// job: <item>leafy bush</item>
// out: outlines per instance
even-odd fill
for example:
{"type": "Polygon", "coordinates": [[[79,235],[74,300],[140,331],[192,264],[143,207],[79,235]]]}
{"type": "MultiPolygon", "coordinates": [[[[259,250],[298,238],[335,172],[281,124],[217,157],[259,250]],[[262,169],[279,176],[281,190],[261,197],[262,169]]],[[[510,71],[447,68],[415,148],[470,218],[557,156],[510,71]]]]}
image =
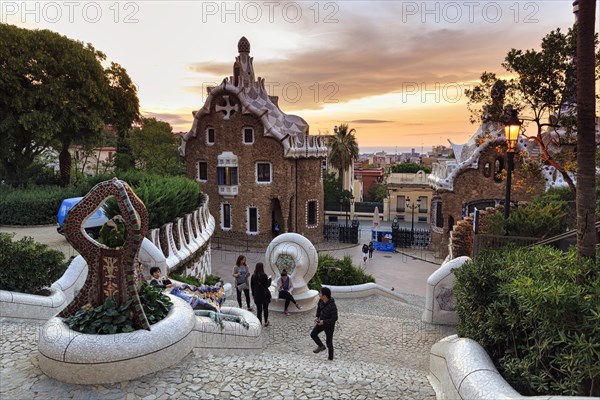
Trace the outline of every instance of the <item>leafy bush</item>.
{"type": "Polygon", "coordinates": [[[26,189],[13,189],[3,186],[1,190],[0,201],[0,225],[33,225],[56,224],[58,209],[63,199],[82,196],[82,192],[81,188],[71,187],[64,188],[51,186],[43,187],[32,186],[26,189]]]}
{"type": "Polygon", "coordinates": [[[317,272],[318,278],[324,285],[345,286],[356,285],[375,281],[373,276],[365,273],[363,269],[352,264],[352,259],[350,256],[346,256],[342,259],[336,259],[328,253],[319,254],[317,272]]]}
{"type": "MultiPolygon", "coordinates": [[[[111,298],[107,298],[102,305],[94,308],[90,306],[84,307],[68,318],[65,321],[71,329],[81,333],[92,334],[111,334],[131,332],[135,330],[131,318],[131,300],[118,305],[111,298]]],[[[140,300],[149,323],[151,325],[165,318],[172,304],[171,299],[167,296],[163,294],[161,289],[152,286],[148,284],[143,284],[139,292],[140,300]]]]}
{"type": "Polygon", "coordinates": [[[391,165],[390,171],[393,173],[416,173],[421,170],[427,173],[431,173],[431,167],[423,165],[412,163],[402,163],[398,164],[391,165]]]}
{"type": "Polygon", "coordinates": [[[107,246],[111,248],[115,248],[123,246],[127,237],[127,232],[125,224],[121,215],[117,215],[105,223],[101,228],[99,232],[98,242],[107,246]]]}
{"type": "Polygon", "coordinates": [[[510,236],[520,236],[544,238],[550,237],[561,233],[565,231],[567,226],[567,218],[568,213],[566,201],[561,200],[558,195],[552,194],[549,196],[542,196],[525,205],[519,207],[510,214],[508,220],[504,219],[503,213],[498,211],[485,219],[486,233],[502,235],[507,231],[510,236]]]}
{"type": "Polygon", "coordinates": [[[175,273],[171,273],[170,276],[173,279],[180,282],[185,283],[189,285],[196,286],[198,287],[202,285],[202,281],[201,281],[195,277],[190,276],[186,276],[179,274],[175,273]]]}
{"type": "Polygon", "coordinates": [[[223,279],[216,275],[210,274],[206,276],[206,277],[204,280],[204,284],[210,286],[214,286],[218,283],[220,282],[223,283],[223,279]]]}
{"type": "Polygon", "coordinates": [[[68,318],[65,321],[70,328],[75,331],[87,334],[111,334],[132,332],[135,330],[132,322],[129,318],[131,313],[130,309],[132,301],[123,302],[120,306],[116,304],[112,298],[107,298],[102,305],[94,308],[90,307],[84,307],[68,318]]]}
{"type": "Polygon", "coordinates": [[[532,249],[514,249],[509,251],[485,252],[455,271],[456,279],[457,312],[459,317],[458,332],[460,336],[474,339],[484,347],[504,377],[513,387],[524,395],[561,395],[600,396],[600,343],[598,339],[600,335],[600,272],[591,260],[578,260],[574,247],[568,254],[548,247],[537,247],[532,249]]]}
{"type": "MultiPolygon", "coordinates": [[[[182,177],[166,177],[144,174],[137,172],[128,172],[119,174],[118,178],[128,183],[136,194],[145,205],[148,211],[150,228],[158,228],[166,223],[175,221],[175,219],[193,211],[198,207],[200,200],[200,193],[198,185],[195,181],[182,177]]],[[[110,218],[120,213],[115,199],[113,198],[105,203],[104,208],[105,214],[110,218]]],[[[98,182],[110,179],[108,176],[97,176],[98,182]]]]}
{"type": "MultiPolygon", "coordinates": [[[[29,225],[56,224],[58,209],[63,199],[84,196],[92,187],[101,182],[112,179],[116,174],[101,174],[89,177],[79,185],[64,188],[56,186],[31,186],[26,189],[14,189],[7,185],[0,186],[0,225],[29,225]]],[[[182,177],[164,177],[146,174],[142,172],[130,171],[117,173],[118,178],[128,183],[136,194],[147,207],[149,214],[149,228],[157,228],[195,210],[198,206],[200,201],[200,191],[195,181],[182,177]]],[[[109,210],[109,218],[119,213],[115,200],[107,202],[106,210],[109,210]]]]}
{"type": "Polygon", "coordinates": [[[45,245],[35,242],[32,238],[28,237],[12,242],[13,234],[0,233],[0,289],[10,291],[34,294],[46,294],[44,290],[61,277],[64,273],[68,266],[64,261],[64,256],[62,252],[52,249],[45,245]]]}

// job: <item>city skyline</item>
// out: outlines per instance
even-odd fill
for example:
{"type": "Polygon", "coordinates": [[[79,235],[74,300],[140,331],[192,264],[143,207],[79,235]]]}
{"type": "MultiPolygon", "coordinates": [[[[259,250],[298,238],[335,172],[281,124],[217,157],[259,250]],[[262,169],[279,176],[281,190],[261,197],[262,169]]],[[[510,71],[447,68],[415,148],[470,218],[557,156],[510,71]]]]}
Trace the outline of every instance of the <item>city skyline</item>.
{"type": "Polygon", "coordinates": [[[195,1],[179,2],[148,1],[132,2],[76,2],[1,2],[1,21],[29,28],[48,29],[92,45],[125,68],[137,86],[142,115],[168,121],[176,131],[188,132],[191,127],[193,111],[202,107],[208,86],[215,85],[231,75],[239,38],[245,36],[250,42],[256,75],[264,78],[269,94],[279,96],[279,105],[285,113],[298,115],[309,123],[311,135],[332,133],[335,125],[346,123],[356,129],[359,148],[400,148],[431,149],[431,145],[466,142],[478,127],[469,123],[464,90],[476,84],[483,71],[502,73],[501,61],[511,48],[538,48],[543,36],[557,28],[566,31],[573,24],[572,1],[552,1],[384,2],[308,2],[304,1],[226,2],[195,1]]]}

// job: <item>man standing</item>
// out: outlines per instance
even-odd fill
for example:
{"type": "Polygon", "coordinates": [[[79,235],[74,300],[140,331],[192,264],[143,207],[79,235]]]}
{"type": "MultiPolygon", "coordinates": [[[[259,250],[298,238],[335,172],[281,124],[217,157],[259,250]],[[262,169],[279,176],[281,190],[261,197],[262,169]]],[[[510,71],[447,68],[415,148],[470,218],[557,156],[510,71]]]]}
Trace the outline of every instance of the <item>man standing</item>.
{"type": "Polygon", "coordinates": [[[333,298],[331,298],[331,290],[326,287],[322,287],[319,295],[320,299],[318,303],[315,321],[315,325],[311,333],[311,337],[318,347],[312,352],[318,353],[328,348],[328,359],[333,360],[334,349],[333,348],[333,335],[338,315],[337,307],[333,298]],[[321,331],[325,331],[326,337],[326,343],[327,347],[325,347],[318,335],[321,331]]]}

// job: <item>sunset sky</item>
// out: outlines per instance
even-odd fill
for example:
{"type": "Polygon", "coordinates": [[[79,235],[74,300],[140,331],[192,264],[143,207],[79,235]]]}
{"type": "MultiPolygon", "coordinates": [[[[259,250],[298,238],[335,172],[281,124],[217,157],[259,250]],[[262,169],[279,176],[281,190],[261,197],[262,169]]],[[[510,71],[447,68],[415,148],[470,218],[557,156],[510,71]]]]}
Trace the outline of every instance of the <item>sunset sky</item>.
{"type": "Polygon", "coordinates": [[[553,0],[549,1],[384,1],[380,2],[360,1],[216,1],[146,1],[0,2],[1,21],[29,28],[47,28],[77,40],[91,43],[114,61],[124,66],[136,84],[143,114],[171,122],[176,132],[191,129],[192,111],[201,108],[206,97],[206,87],[220,82],[231,75],[239,38],[245,35],[250,42],[256,75],[265,78],[270,94],[280,96],[279,104],[284,112],[301,116],[309,123],[311,134],[331,132],[334,125],[345,122],[355,129],[361,151],[397,146],[429,149],[432,145],[465,142],[477,128],[468,122],[464,89],[476,84],[482,71],[504,72],[500,63],[511,48],[537,48],[543,36],[556,28],[567,29],[573,24],[572,1],[553,0]]]}

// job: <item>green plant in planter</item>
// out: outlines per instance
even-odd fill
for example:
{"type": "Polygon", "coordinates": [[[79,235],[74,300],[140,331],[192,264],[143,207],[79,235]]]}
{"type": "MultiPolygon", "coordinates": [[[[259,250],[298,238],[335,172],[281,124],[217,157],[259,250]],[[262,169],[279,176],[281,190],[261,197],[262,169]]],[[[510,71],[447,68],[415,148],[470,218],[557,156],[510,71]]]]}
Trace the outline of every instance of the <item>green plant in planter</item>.
{"type": "Polygon", "coordinates": [[[214,286],[218,283],[221,282],[219,283],[223,284],[223,279],[220,277],[216,275],[208,274],[204,280],[204,284],[208,285],[209,286],[214,286]]]}
{"type": "Polygon", "coordinates": [[[163,293],[161,289],[144,282],[139,293],[140,299],[145,313],[150,325],[160,321],[166,317],[172,305],[171,299],[163,293]]]}
{"type": "Polygon", "coordinates": [[[133,323],[130,319],[130,311],[131,301],[126,302],[118,306],[112,298],[107,298],[102,305],[94,308],[90,305],[85,306],[68,318],[65,321],[70,328],[75,331],[87,334],[111,334],[131,332],[134,331],[133,323]]]}
{"type": "MultiPolygon", "coordinates": [[[[107,298],[103,304],[95,308],[89,305],[83,307],[76,313],[64,320],[70,328],[75,331],[88,334],[111,334],[132,332],[135,330],[131,316],[131,307],[132,301],[128,301],[118,306],[112,298],[107,298]]],[[[148,320],[151,325],[161,320],[166,317],[172,304],[171,299],[162,293],[162,290],[151,285],[144,283],[139,292],[140,299],[148,320]]]]}
{"type": "Polygon", "coordinates": [[[98,241],[99,242],[111,248],[116,248],[122,246],[125,242],[127,235],[126,227],[122,215],[116,215],[104,224],[100,230],[98,241]]]}

